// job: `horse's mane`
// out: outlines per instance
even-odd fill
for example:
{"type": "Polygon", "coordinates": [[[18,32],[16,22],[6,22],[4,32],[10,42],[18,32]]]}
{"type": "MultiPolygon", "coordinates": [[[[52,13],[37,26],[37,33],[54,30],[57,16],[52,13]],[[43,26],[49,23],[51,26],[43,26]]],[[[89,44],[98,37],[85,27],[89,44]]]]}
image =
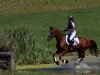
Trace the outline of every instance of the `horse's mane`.
{"type": "Polygon", "coordinates": [[[52,28],[56,30],[63,35],[66,35],[64,32],[56,27],[54,27],[52,28]]]}

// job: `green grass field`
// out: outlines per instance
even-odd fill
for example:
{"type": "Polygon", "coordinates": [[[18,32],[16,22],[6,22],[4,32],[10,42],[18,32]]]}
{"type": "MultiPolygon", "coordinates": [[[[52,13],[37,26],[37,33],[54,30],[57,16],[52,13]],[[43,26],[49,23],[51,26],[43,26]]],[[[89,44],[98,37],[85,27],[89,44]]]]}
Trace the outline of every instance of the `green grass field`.
{"type": "Polygon", "coordinates": [[[0,0],[0,13],[3,14],[11,14],[26,13],[36,12],[41,11],[39,12],[44,11],[54,11],[65,10],[69,9],[84,8],[89,8],[100,7],[100,1],[98,0],[0,0]]]}
{"type": "MultiPolygon", "coordinates": [[[[28,6],[28,0],[25,1],[27,2],[24,2],[24,0],[16,0],[11,0],[7,1],[5,0],[1,0],[1,6],[0,13],[1,11],[0,18],[0,30],[1,34],[7,31],[8,30],[14,31],[14,28],[17,32],[16,39],[15,37],[14,39],[17,44],[16,45],[16,58],[17,56],[16,62],[19,64],[36,64],[45,63],[49,63],[53,62],[52,57],[52,53],[56,51],[55,44],[55,39],[50,42],[47,42],[47,38],[49,27],[50,26],[54,26],[59,28],[62,30],[64,30],[67,25],[67,16],[71,15],[74,16],[76,24],[77,30],[77,36],[82,36],[94,39],[97,43],[100,48],[100,32],[99,26],[100,24],[100,19],[99,14],[100,16],[100,10],[99,6],[100,2],[99,0],[78,0],[72,0],[72,2],[69,1],[71,0],[62,0],[62,2],[59,1],[61,0],[43,0],[45,1],[39,0],[40,1],[34,0],[32,3],[34,4],[28,6]],[[19,36],[18,38],[17,36],[22,31],[24,30],[19,28],[24,26],[28,28],[29,32],[28,31],[27,36],[23,37],[24,34],[21,36],[21,41],[19,36]],[[48,8],[44,8],[44,3],[47,2],[46,5],[47,3],[48,8]],[[21,42],[22,48],[19,49],[19,47],[18,43],[21,42]],[[34,10],[33,6],[34,8],[34,5],[36,6],[36,10],[34,10]],[[58,7],[54,9],[53,10],[53,6],[58,7]],[[65,7],[67,8],[65,9],[61,9],[64,7],[65,7]],[[35,44],[33,44],[33,41],[35,40],[35,44]],[[72,3],[73,5],[74,6],[70,7],[72,3]],[[21,5],[22,5],[21,3],[24,3],[22,7],[21,5]],[[16,7],[12,7],[14,4],[15,6],[16,7]],[[15,5],[19,4],[19,6],[17,6],[15,5]],[[69,7],[67,5],[68,2],[69,6],[69,7]],[[67,7],[70,8],[68,10],[67,7]],[[8,7],[5,6],[8,5],[8,7]],[[32,47],[36,46],[35,47],[35,48],[32,47]],[[40,9],[38,8],[41,7],[40,9]],[[94,6],[93,4],[94,2],[94,6]],[[6,13],[5,11],[6,9],[6,13]],[[20,11],[21,9],[21,13],[20,11]],[[20,32],[18,31],[20,30],[20,32]],[[20,41],[18,41],[19,39],[20,41]],[[34,2],[35,1],[37,2],[34,2]],[[5,5],[2,5],[3,4],[5,5]],[[38,5],[40,6],[37,6],[38,5]],[[62,8],[59,8],[60,7],[62,8]],[[49,9],[50,8],[52,9],[49,9]],[[34,40],[33,39],[34,37],[34,40]]],[[[12,33],[14,33],[13,31],[12,33]]]]}

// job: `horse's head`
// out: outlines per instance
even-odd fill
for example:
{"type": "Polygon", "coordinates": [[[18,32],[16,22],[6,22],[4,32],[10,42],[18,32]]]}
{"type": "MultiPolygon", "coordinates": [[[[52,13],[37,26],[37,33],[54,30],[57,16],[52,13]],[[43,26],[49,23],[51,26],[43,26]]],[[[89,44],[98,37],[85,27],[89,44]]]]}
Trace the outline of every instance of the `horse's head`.
{"type": "Polygon", "coordinates": [[[52,27],[49,27],[50,31],[49,29],[48,39],[47,40],[49,41],[55,37],[56,36],[56,32],[57,32],[56,28],[52,27]]]}

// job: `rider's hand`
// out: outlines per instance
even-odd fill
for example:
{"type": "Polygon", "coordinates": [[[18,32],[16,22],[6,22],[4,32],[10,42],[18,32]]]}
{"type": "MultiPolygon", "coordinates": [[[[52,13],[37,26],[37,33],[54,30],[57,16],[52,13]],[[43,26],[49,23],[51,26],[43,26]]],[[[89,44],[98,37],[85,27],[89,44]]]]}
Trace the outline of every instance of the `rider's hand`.
{"type": "Polygon", "coordinates": [[[67,29],[63,30],[63,32],[67,31],[65,30],[67,29]]]}

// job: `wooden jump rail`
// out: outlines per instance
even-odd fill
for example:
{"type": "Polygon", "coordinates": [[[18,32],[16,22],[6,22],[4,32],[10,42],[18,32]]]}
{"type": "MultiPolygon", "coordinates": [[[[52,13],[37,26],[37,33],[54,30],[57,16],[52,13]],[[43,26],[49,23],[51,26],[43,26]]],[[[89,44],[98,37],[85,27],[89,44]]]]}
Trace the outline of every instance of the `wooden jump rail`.
{"type": "MultiPolygon", "coordinates": [[[[2,63],[3,61],[1,60],[4,60],[8,63],[10,63],[6,66],[9,66],[4,68],[8,69],[12,69],[11,70],[15,69],[14,57],[14,53],[12,52],[0,52],[0,60],[3,65],[6,65],[6,64],[7,63],[2,63]]],[[[3,68],[1,67],[0,67],[1,70],[3,68]]],[[[1,63],[0,66],[2,66],[1,63]]]]}

